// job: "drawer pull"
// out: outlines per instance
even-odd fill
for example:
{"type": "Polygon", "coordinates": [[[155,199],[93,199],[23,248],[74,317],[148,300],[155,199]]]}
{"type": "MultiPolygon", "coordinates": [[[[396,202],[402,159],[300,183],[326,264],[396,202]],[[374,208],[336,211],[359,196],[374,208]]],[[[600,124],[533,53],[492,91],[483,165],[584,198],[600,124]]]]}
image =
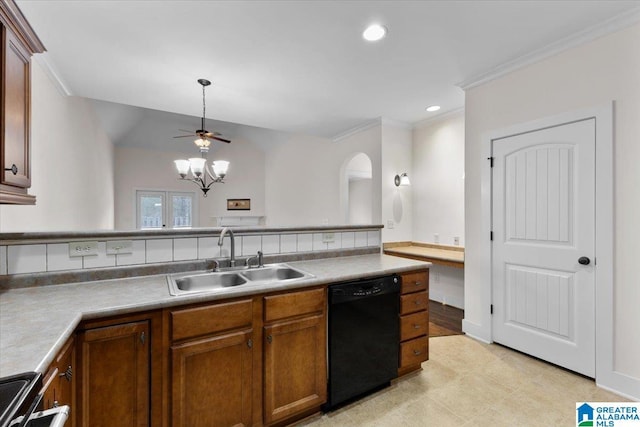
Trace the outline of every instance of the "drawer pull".
{"type": "Polygon", "coordinates": [[[416,286],[420,286],[422,284],[421,281],[415,281],[414,284],[416,286]]]}
{"type": "Polygon", "coordinates": [[[420,329],[421,327],[421,325],[419,324],[414,324],[413,327],[415,329],[420,329]]]}
{"type": "Polygon", "coordinates": [[[415,300],[415,305],[420,305],[422,304],[421,300],[415,300]]]}
{"type": "Polygon", "coordinates": [[[418,356],[419,355],[423,352],[420,350],[413,350],[414,355],[418,356]]]}
{"type": "Polygon", "coordinates": [[[73,370],[71,366],[68,366],[68,367],[65,372],[59,374],[58,376],[65,379],[70,382],[72,378],[73,374],[73,370]]]}

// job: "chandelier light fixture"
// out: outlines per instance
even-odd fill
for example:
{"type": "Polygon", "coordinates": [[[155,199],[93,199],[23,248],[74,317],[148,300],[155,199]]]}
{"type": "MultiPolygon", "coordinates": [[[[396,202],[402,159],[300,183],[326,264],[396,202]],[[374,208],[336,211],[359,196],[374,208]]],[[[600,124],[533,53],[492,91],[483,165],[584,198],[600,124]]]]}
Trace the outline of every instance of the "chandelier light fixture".
{"type": "Polygon", "coordinates": [[[204,126],[205,122],[206,105],[205,98],[205,88],[212,83],[208,80],[199,78],[198,83],[202,86],[203,112],[201,120],[201,128],[193,132],[187,131],[188,135],[179,136],[174,138],[192,137],[195,136],[198,138],[194,141],[200,152],[200,157],[189,158],[188,160],[175,160],[174,162],[181,180],[191,181],[197,185],[206,197],[209,190],[214,183],[224,183],[224,179],[227,173],[229,162],[225,160],[217,160],[213,161],[210,169],[207,163],[207,154],[212,140],[228,143],[231,141],[221,138],[219,133],[206,131],[204,126]]]}

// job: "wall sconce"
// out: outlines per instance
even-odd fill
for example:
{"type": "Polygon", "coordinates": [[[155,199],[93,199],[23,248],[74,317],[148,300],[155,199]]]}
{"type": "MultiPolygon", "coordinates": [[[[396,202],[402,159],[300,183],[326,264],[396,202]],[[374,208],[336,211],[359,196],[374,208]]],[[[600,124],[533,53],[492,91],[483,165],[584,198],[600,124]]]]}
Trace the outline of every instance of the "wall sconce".
{"type": "Polygon", "coordinates": [[[395,185],[398,186],[410,186],[411,184],[409,179],[407,173],[403,173],[395,176],[394,181],[395,185]]]}

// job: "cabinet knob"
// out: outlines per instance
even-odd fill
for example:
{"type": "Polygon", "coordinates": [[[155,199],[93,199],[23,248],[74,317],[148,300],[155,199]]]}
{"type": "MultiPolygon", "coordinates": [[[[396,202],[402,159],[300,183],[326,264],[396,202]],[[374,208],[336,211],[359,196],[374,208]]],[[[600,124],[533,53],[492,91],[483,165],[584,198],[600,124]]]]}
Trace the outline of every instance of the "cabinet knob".
{"type": "Polygon", "coordinates": [[[62,373],[59,374],[59,377],[64,378],[68,381],[70,382],[72,378],[73,372],[73,370],[71,366],[69,365],[67,369],[62,373]]]}
{"type": "Polygon", "coordinates": [[[11,164],[13,165],[9,168],[4,168],[4,171],[10,171],[14,174],[12,175],[17,175],[18,171],[18,168],[15,164],[11,164]]]}
{"type": "Polygon", "coordinates": [[[146,340],[145,332],[143,332],[145,331],[141,332],[140,336],[140,340],[142,344],[144,344],[146,340]]]}
{"type": "Polygon", "coordinates": [[[56,399],[53,403],[52,408],[56,408],[59,407],[59,403],[56,399]]]}
{"type": "Polygon", "coordinates": [[[273,338],[271,337],[273,336],[269,335],[266,338],[268,343],[272,343],[273,338]]]}
{"type": "Polygon", "coordinates": [[[253,345],[252,339],[250,339],[247,342],[248,349],[249,348],[251,349],[253,345]]]}

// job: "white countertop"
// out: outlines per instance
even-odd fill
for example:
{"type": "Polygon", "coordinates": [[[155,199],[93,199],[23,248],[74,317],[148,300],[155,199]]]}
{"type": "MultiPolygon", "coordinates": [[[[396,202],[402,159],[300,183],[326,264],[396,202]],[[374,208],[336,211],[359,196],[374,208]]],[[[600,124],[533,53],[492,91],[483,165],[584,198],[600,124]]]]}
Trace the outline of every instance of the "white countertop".
{"type": "Polygon", "coordinates": [[[0,294],[0,378],[27,371],[44,372],[58,352],[82,319],[96,318],[161,308],[283,290],[301,288],[371,276],[430,267],[430,263],[379,254],[290,262],[291,266],[313,274],[314,278],[269,285],[231,287],[216,291],[177,296],[170,295],[165,275],[150,276],[8,290],[0,294]]]}

